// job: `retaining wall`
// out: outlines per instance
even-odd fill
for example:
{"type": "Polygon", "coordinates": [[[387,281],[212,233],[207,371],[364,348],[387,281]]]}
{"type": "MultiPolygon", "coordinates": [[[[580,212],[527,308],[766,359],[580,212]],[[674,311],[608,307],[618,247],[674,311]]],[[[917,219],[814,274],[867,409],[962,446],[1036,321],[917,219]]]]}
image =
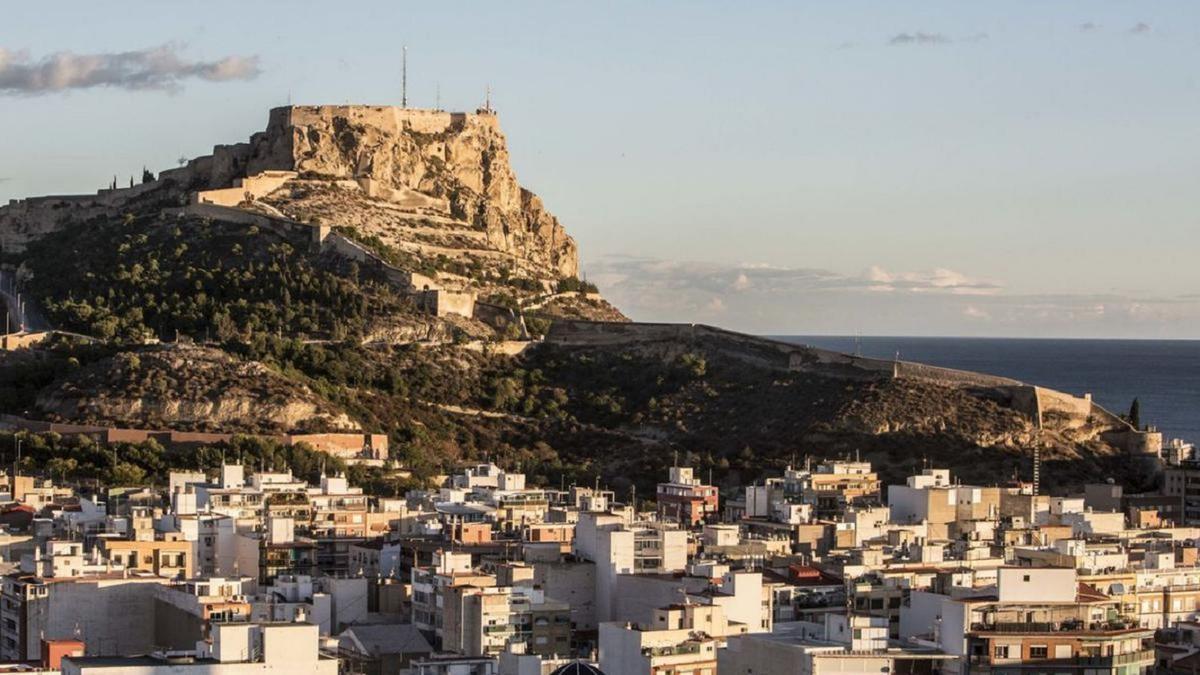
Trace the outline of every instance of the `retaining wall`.
{"type": "Polygon", "coordinates": [[[0,428],[66,435],[83,435],[103,444],[144,442],[152,439],[166,447],[191,448],[232,442],[235,436],[244,436],[273,440],[284,445],[304,443],[321,452],[347,459],[357,458],[386,459],[388,455],[388,437],[382,434],[342,433],[296,434],[240,434],[112,427],[51,422],[0,414],[0,428]]]}
{"type": "Polygon", "coordinates": [[[235,207],[245,201],[257,200],[270,194],[297,176],[297,172],[272,170],[262,172],[252,176],[236,179],[232,187],[199,191],[192,194],[192,202],[198,204],[214,204],[222,206],[235,207]]]}
{"type": "Polygon", "coordinates": [[[6,334],[0,336],[0,350],[8,351],[26,348],[41,343],[50,337],[52,333],[48,331],[40,332],[22,332],[6,334]]]}

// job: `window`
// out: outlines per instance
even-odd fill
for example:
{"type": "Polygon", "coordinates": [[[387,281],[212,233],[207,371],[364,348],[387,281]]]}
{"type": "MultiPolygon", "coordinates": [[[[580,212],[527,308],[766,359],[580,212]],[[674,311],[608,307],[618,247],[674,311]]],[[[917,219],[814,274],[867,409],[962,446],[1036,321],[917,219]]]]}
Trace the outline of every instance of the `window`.
{"type": "Polygon", "coordinates": [[[1031,576],[1029,575],[1023,575],[1023,581],[1026,582],[1030,582],[1031,578],[1031,576]]]}
{"type": "Polygon", "coordinates": [[[1046,645],[1032,645],[1030,648],[1030,659],[1043,659],[1048,657],[1048,649],[1046,645]]]}
{"type": "Polygon", "coordinates": [[[1009,645],[997,645],[994,649],[994,658],[1000,659],[1004,659],[1009,658],[1009,645]]]}

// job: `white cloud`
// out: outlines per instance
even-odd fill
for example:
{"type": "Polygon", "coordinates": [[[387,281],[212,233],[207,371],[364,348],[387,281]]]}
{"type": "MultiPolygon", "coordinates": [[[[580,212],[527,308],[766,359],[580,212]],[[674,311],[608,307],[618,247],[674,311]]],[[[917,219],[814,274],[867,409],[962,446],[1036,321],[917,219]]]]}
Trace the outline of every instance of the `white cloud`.
{"type": "Polygon", "coordinates": [[[999,286],[993,283],[973,279],[962,273],[945,268],[938,268],[928,271],[906,272],[891,272],[876,264],[868,268],[862,276],[871,290],[881,291],[904,290],[915,292],[944,292],[965,295],[984,295],[995,294],[1001,290],[999,286]]]}
{"type": "Polygon", "coordinates": [[[588,278],[597,282],[607,298],[636,321],[713,322],[732,329],[765,334],[853,334],[857,332],[891,335],[1006,335],[1032,336],[1183,337],[1200,334],[1200,296],[1167,298],[1113,294],[1017,294],[1006,292],[1002,285],[946,267],[906,272],[874,265],[853,276],[819,268],[785,267],[760,264],[724,264],[620,256],[605,258],[588,264],[588,278]]]}
{"type": "Polygon", "coordinates": [[[952,42],[952,38],[940,33],[929,33],[921,31],[911,33],[904,32],[894,35],[889,39],[888,44],[893,45],[908,45],[912,44],[921,45],[933,45],[946,44],[952,42]]]}
{"type": "Polygon", "coordinates": [[[229,56],[211,61],[193,61],[180,56],[178,45],[168,44],[145,49],[112,53],[78,54],[69,51],[57,52],[34,60],[27,51],[14,51],[0,47],[0,93],[37,95],[98,87],[112,87],[133,90],[176,90],[186,79],[198,79],[213,82],[254,79],[260,72],[257,56],[229,56]]]}

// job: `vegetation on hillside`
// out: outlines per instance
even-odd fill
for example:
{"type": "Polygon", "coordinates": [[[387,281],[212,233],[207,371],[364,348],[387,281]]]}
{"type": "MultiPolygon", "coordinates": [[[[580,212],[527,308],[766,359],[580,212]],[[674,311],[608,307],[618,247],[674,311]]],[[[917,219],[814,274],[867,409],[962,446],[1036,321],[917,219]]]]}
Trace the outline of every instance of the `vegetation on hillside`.
{"type": "Polygon", "coordinates": [[[149,337],[173,339],[176,331],[195,338],[225,340],[265,333],[340,339],[363,334],[370,317],[389,312],[411,311],[411,305],[392,291],[387,284],[354,266],[344,275],[308,251],[306,243],[249,226],[192,219],[160,219],[155,216],[129,216],[122,220],[97,222],[49,235],[32,244],[20,260],[32,276],[25,285],[54,325],[105,339],[139,341],[149,337]]]}

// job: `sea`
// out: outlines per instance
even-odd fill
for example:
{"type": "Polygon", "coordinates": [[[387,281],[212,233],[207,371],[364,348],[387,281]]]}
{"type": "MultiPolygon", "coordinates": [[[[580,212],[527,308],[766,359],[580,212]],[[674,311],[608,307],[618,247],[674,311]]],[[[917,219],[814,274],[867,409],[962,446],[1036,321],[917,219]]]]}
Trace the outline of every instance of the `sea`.
{"type": "Polygon", "coordinates": [[[1078,395],[1090,392],[1096,402],[1113,412],[1126,415],[1134,398],[1139,400],[1141,424],[1154,426],[1164,433],[1164,439],[1180,438],[1190,442],[1200,442],[1200,340],[1050,339],[848,336],[773,336],[777,339],[871,357],[904,360],[1007,377],[1078,395]]]}

